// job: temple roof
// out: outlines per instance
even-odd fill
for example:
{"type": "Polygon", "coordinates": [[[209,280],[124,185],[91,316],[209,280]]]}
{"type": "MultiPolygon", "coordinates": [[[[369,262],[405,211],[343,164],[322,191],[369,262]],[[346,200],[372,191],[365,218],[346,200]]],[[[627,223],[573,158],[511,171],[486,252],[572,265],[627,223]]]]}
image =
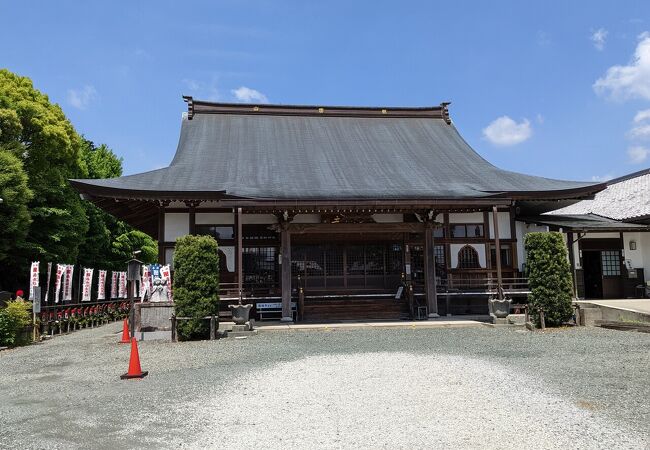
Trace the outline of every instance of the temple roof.
{"type": "Polygon", "coordinates": [[[183,116],[177,152],[169,167],[148,172],[111,179],[91,180],[72,180],[72,184],[81,192],[96,196],[122,198],[221,198],[318,200],[327,199],[448,199],[502,197],[527,199],[550,198],[566,199],[584,197],[605,188],[603,184],[556,180],[502,170],[489,163],[471,148],[451,122],[446,104],[429,108],[370,108],[232,104],[203,102],[187,97],[189,113],[183,116]]]}

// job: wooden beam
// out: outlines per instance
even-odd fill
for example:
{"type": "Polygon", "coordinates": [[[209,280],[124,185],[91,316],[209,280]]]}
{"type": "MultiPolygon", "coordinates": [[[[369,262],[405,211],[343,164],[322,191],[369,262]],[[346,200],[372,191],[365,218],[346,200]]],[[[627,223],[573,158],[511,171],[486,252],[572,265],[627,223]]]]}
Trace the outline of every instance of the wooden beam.
{"type": "MultiPolygon", "coordinates": [[[[294,234],[323,233],[376,233],[403,232],[413,233],[418,232],[423,232],[425,228],[423,223],[416,222],[412,223],[364,223],[360,224],[348,223],[331,224],[333,223],[317,224],[297,224],[295,223],[287,224],[288,231],[294,234]]],[[[277,225],[276,228],[281,228],[281,225],[277,225]]]]}

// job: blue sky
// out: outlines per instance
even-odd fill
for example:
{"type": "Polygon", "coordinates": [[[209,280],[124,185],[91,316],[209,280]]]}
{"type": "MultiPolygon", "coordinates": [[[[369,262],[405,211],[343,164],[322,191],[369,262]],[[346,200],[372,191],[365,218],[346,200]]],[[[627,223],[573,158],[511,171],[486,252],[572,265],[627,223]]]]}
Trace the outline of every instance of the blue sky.
{"type": "Polygon", "coordinates": [[[451,118],[465,138],[483,157],[502,168],[549,177],[587,180],[618,176],[650,166],[650,33],[650,1],[473,1],[274,1],[114,2],[68,1],[46,2],[0,0],[0,66],[33,79],[35,86],[60,104],[78,131],[97,143],[106,143],[124,158],[125,174],[167,166],[177,145],[181,114],[186,108],[180,95],[222,101],[268,101],[272,103],[395,106],[419,106],[451,101],[451,118]]]}

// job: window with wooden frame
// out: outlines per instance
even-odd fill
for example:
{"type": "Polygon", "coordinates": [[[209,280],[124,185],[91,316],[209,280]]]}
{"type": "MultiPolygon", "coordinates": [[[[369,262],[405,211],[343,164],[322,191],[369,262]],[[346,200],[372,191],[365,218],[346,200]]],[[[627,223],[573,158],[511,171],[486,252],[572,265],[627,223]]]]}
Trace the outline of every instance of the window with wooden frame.
{"type": "Polygon", "coordinates": [[[484,237],[484,227],[483,223],[469,223],[465,224],[450,224],[450,234],[452,238],[480,238],[484,237]]]}
{"type": "MultiPolygon", "coordinates": [[[[512,249],[510,244],[500,244],[501,266],[507,268],[512,267],[512,261],[513,263],[512,254],[512,249]]],[[[496,247],[493,243],[490,247],[491,266],[496,269],[496,247]]]]}
{"type": "Polygon", "coordinates": [[[458,255],[458,263],[457,268],[462,269],[467,269],[480,268],[479,258],[478,253],[472,246],[466,245],[459,250],[458,255]]]}
{"type": "Polygon", "coordinates": [[[620,251],[616,250],[606,250],[601,252],[602,276],[621,276],[621,255],[620,251]]]}
{"type": "Polygon", "coordinates": [[[195,224],[195,235],[206,235],[214,237],[220,243],[225,240],[234,240],[235,236],[234,225],[205,224],[195,224]]]}

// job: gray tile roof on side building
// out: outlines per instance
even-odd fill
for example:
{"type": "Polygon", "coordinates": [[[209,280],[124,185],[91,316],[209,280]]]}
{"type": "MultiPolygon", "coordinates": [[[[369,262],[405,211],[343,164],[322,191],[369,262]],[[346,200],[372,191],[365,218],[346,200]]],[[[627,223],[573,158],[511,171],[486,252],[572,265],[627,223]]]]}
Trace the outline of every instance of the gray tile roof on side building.
{"type": "Polygon", "coordinates": [[[169,167],[144,173],[103,180],[71,180],[79,191],[96,195],[100,191],[106,192],[136,191],[141,194],[166,192],[187,193],[218,193],[234,197],[259,199],[444,199],[526,195],[530,198],[545,193],[564,198],[584,197],[603,188],[603,184],[556,180],[502,170],[492,165],[475,152],[461,136],[449,119],[446,104],[431,108],[389,108],[303,107],[272,105],[237,105],[201,102],[190,99],[190,113],[183,118],[177,152],[169,167]]]}
{"type": "Polygon", "coordinates": [[[623,222],[593,214],[580,214],[568,215],[544,214],[539,216],[525,217],[519,217],[518,220],[528,223],[540,224],[563,229],[567,231],[647,231],[649,227],[646,225],[623,222]]]}
{"type": "Polygon", "coordinates": [[[650,168],[619,178],[610,181],[606,189],[596,194],[593,200],[583,200],[574,204],[548,213],[554,215],[596,214],[602,216],[624,221],[638,221],[650,218],[650,168]]]}

